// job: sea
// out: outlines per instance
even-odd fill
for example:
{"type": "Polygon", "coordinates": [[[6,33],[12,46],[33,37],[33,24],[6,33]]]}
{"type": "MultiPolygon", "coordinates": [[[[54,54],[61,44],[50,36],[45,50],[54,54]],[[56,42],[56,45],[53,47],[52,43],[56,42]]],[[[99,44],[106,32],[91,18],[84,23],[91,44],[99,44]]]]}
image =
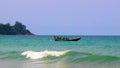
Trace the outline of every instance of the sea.
{"type": "Polygon", "coordinates": [[[67,35],[63,35],[64,37],[73,38],[81,37],[81,40],[77,41],[54,41],[54,39],[52,35],[40,35],[34,36],[36,35],[31,36],[27,35],[24,36],[20,35],[0,35],[0,68],[120,68],[120,36],[87,36],[75,35],[71,36],[67,35]]]}

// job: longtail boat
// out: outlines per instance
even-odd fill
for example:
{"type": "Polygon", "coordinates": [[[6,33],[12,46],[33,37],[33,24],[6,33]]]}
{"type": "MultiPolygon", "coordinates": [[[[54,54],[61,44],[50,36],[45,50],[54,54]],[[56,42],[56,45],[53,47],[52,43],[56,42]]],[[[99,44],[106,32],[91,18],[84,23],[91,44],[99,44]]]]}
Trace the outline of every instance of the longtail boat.
{"type": "Polygon", "coordinates": [[[54,36],[54,40],[57,41],[77,41],[81,39],[80,37],[78,38],[70,38],[72,39],[65,37],[54,36]]]}

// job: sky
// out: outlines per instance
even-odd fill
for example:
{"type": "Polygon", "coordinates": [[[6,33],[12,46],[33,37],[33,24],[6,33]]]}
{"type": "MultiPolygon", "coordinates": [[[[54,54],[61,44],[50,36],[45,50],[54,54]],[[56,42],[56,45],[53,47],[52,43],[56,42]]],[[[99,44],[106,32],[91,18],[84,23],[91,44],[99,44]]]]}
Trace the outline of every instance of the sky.
{"type": "Polygon", "coordinates": [[[0,23],[5,23],[3,24],[10,22],[8,23],[14,24],[16,20],[22,23],[27,26],[27,30],[28,29],[32,32],[37,35],[120,35],[120,0],[0,0],[0,23]]]}

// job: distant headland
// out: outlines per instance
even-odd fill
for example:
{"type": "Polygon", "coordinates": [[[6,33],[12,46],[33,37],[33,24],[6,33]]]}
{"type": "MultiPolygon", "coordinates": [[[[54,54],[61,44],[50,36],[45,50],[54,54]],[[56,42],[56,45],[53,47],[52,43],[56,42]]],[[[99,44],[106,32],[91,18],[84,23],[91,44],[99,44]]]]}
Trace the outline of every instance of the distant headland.
{"type": "Polygon", "coordinates": [[[25,28],[27,27],[20,22],[16,21],[14,25],[9,24],[11,23],[3,24],[0,23],[0,35],[35,35],[27,29],[25,28]]]}

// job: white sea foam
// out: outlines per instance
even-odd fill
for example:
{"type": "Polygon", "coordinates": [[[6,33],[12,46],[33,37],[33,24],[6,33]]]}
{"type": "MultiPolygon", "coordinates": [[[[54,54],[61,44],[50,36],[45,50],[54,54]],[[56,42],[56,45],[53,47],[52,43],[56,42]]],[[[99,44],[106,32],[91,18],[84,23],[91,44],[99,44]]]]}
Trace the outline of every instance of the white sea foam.
{"type": "Polygon", "coordinates": [[[41,52],[30,51],[26,51],[20,54],[27,57],[25,58],[35,59],[39,59],[49,56],[53,56],[58,57],[67,53],[68,51],[69,50],[63,51],[46,51],[48,50],[41,52]]]}

